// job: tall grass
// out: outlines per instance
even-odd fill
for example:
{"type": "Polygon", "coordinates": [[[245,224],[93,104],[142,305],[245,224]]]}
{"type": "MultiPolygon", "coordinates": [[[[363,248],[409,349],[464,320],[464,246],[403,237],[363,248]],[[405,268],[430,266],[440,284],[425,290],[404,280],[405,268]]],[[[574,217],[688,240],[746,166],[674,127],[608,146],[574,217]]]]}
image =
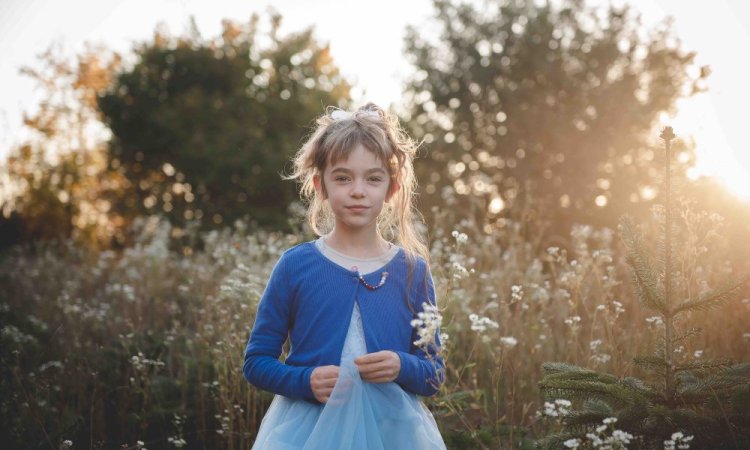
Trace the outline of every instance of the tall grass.
{"type": "MultiPolygon", "coordinates": [[[[272,395],[250,387],[241,375],[242,356],[259,298],[271,269],[284,249],[310,237],[302,232],[290,236],[248,229],[241,221],[233,227],[200,235],[194,230],[177,230],[155,216],[139,221],[133,231],[137,244],[121,253],[91,253],[67,243],[11,249],[0,260],[0,305],[2,376],[1,439],[13,448],[64,448],[70,439],[74,448],[249,448],[272,395]]],[[[445,389],[426,402],[435,414],[450,448],[517,448],[530,446],[530,438],[546,432],[537,414],[543,403],[537,386],[543,361],[564,361],[622,376],[635,373],[629,356],[653,342],[656,323],[643,313],[632,293],[620,238],[611,230],[579,225],[556,247],[547,246],[542,224],[508,221],[505,227],[489,235],[475,223],[464,221],[454,230],[441,227],[448,219],[435,210],[431,234],[432,269],[443,317],[448,373],[445,389]]],[[[742,359],[750,349],[750,327],[745,319],[750,311],[750,293],[740,302],[687,320],[706,331],[681,352],[681,358],[724,357],[742,359]]],[[[730,268],[720,259],[719,218],[707,214],[697,215],[685,209],[693,226],[685,238],[715,246],[709,256],[698,254],[684,271],[692,274],[690,289],[707,289],[730,268]]]]}

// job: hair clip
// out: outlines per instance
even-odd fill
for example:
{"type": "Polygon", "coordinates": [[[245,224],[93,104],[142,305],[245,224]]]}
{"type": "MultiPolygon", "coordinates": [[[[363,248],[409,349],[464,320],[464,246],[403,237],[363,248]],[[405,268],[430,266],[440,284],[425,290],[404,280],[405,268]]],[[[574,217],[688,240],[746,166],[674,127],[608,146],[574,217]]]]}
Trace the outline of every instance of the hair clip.
{"type": "MultiPolygon", "coordinates": [[[[338,109],[331,112],[330,117],[335,121],[347,119],[350,119],[354,117],[355,113],[338,109]]],[[[361,115],[373,117],[380,117],[377,111],[368,110],[364,110],[356,113],[361,115]]]]}
{"type": "Polygon", "coordinates": [[[334,120],[339,120],[348,119],[352,117],[352,113],[342,110],[334,110],[330,115],[330,117],[334,120]]]}

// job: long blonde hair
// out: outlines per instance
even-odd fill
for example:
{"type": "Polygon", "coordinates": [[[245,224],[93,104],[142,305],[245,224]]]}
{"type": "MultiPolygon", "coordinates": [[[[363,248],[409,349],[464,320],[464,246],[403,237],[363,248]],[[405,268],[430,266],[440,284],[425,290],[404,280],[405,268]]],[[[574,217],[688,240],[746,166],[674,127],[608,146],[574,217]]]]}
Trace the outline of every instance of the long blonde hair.
{"type": "Polygon", "coordinates": [[[417,184],[412,163],[419,145],[408,136],[399,124],[398,119],[373,103],[368,103],[350,114],[331,107],[315,121],[316,127],[294,157],[294,171],[283,179],[294,179],[301,183],[300,196],[308,203],[307,220],[313,231],[320,236],[332,230],[334,223],[334,216],[327,202],[316,192],[313,181],[315,175],[322,177],[327,164],[333,164],[348,157],[349,153],[359,145],[371,152],[386,166],[391,179],[399,183],[400,188],[384,206],[377,220],[378,231],[384,238],[394,241],[405,250],[411,278],[417,256],[421,256],[429,266],[429,252],[424,239],[415,227],[415,221],[422,223],[423,219],[413,203],[417,184]]]}

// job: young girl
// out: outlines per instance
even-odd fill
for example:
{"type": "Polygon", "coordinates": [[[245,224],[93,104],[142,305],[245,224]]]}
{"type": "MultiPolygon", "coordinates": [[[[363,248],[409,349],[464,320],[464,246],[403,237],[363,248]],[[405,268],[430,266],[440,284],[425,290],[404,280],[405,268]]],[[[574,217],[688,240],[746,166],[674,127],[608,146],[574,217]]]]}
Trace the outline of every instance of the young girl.
{"type": "Polygon", "coordinates": [[[415,345],[419,333],[410,325],[426,305],[435,305],[434,285],[429,271],[427,246],[419,240],[412,224],[412,195],[416,185],[412,164],[416,146],[402,131],[397,120],[372,103],[352,113],[335,110],[317,119],[318,127],[296,155],[294,173],[286,178],[302,182],[302,195],[309,200],[308,221],[320,238],[294,246],[284,252],[274,268],[258,307],[256,318],[245,353],[244,376],[257,387],[277,394],[262,422],[253,449],[352,450],[445,449],[432,413],[415,397],[435,395],[445,377],[438,330],[428,339],[430,346],[415,345]],[[291,348],[283,364],[278,360],[287,337],[291,348]]]}

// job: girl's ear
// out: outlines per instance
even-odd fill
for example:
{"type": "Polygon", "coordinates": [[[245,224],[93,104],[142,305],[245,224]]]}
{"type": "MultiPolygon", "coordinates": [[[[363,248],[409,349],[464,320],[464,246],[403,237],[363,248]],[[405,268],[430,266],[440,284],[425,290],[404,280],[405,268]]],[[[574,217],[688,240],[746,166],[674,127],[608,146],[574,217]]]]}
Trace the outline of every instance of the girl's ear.
{"type": "Polygon", "coordinates": [[[322,197],[324,201],[327,197],[324,185],[321,178],[319,174],[315,174],[314,176],[313,174],[313,182],[314,188],[317,194],[322,197]]]}
{"type": "Polygon", "coordinates": [[[388,202],[396,193],[401,187],[399,182],[394,178],[391,178],[391,183],[389,187],[389,191],[386,197],[385,201],[388,202]]]}

